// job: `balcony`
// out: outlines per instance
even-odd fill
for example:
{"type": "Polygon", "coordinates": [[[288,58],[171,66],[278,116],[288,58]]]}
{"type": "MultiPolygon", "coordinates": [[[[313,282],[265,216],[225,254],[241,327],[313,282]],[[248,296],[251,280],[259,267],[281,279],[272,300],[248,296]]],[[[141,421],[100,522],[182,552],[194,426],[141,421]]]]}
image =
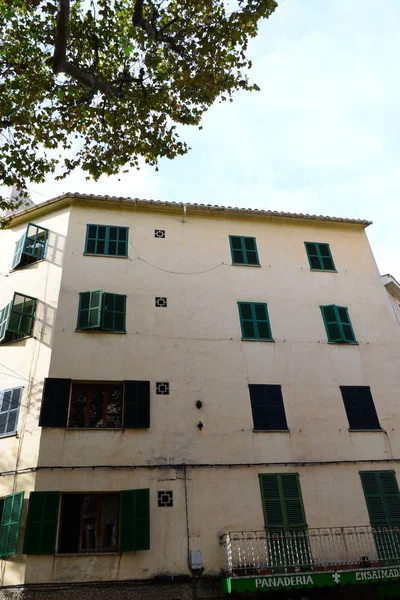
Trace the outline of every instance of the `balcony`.
{"type": "Polygon", "coordinates": [[[369,526],[354,527],[318,528],[303,531],[285,532],[273,534],[265,531],[236,531],[227,533],[221,537],[224,555],[224,570],[227,577],[244,577],[264,574],[317,572],[326,571],[340,571],[387,567],[400,564],[400,529],[382,527],[375,529],[369,526]]]}

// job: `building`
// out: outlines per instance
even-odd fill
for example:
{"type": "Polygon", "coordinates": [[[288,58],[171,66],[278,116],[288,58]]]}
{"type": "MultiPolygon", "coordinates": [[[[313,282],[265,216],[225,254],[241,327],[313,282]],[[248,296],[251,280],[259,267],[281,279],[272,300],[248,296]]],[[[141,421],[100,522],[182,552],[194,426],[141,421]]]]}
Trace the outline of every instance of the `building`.
{"type": "Polygon", "coordinates": [[[400,590],[400,542],[396,527],[400,524],[399,466],[400,336],[393,324],[393,308],[379,276],[365,232],[367,221],[224,207],[68,194],[17,213],[0,236],[0,493],[2,518],[0,528],[0,598],[77,598],[152,598],[187,599],[263,597],[267,591],[273,600],[348,598],[352,600],[389,597],[400,590]]]}
{"type": "Polygon", "coordinates": [[[398,324],[400,325],[400,285],[397,281],[393,276],[389,274],[381,275],[382,282],[386,288],[389,299],[392,306],[394,315],[398,324]]]}

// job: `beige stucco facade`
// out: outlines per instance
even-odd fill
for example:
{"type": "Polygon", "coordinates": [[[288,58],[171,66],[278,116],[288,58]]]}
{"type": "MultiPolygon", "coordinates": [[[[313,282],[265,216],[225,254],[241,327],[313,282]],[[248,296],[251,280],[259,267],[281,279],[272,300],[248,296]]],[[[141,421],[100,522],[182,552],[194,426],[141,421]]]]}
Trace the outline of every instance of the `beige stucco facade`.
{"type": "Polygon", "coordinates": [[[25,505],[17,555],[0,561],[0,585],[94,581],[149,580],[157,576],[190,575],[189,558],[191,550],[202,552],[203,576],[219,576],[223,565],[220,536],[229,531],[263,530],[264,522],[258,474],[298,472],[308,528],[368,525],[369,518],[358,471],[393,469],[400,478],[400,370],[400,336],[393,324],[393,308],[381,280],[365,233],[366,222],[351,222],[240,211],[71,196],[15,216],[10,228],[0,232],[0,307],[8,303],[14,290],[38,298],[38,309],[32,338],[0,346],[0,389],[24,386],[17,436],[0,438],[0,497],[23,490],[27,505],[30,491],[103,492],[150,488],[151,550],[142,552],[98,555],[61,555],[35,556],[22,554],[25,505]],[[150,380],[150,429],[120,430],[40,428],[38,421],[44,377],[67,378],[78,381],[150,380]],[[126,295],[126,333],[76,332],[79,293],[96,290],[126,295]],[[289,431],[254,431],[248,385],[281,384],[289,431]],[[339,386],[370,386],[381,429],[373,431],[350,431],[339,386]],[[130,227],[128,258],[83,255],[87,223],[130,227]],[[14,245],[29,221],[49,229],[49,244],[45,260],[9,274],[14,245]],[[267,302],[273,341],[242,341],[237,302],[267,302]],[[348,307],[357,344],[328,344],[319,306],[332,304],[348,307]],[[232,265],[229,235],[256,237],[260,265],[256,267],[232,265]],[[329,243],[337,272],[311,271],[303,242],[329,243]],[[175,504],[170,508],[158,508],[157,491],[173,490],[175,504]],[[170,382],[170,395],[156,395],[156,382],[170,382]],[[155,296],[168,298],[168,308],[155,307],[155,296]],[[166,239],[155,238],[154,229],[165,229],[166,239]]]}

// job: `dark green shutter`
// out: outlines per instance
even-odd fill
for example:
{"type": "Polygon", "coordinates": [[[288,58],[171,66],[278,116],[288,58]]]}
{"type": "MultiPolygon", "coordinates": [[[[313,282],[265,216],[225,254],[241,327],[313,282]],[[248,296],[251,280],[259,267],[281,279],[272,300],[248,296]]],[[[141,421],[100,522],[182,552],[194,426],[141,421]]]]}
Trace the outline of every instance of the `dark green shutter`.
{"type": "Polygon", "coordinates": [[[281,386],[268,384],[249,384],[249,388],[254,427],[257,430],[287,430],[287,424],[281,386]]]}
{"type": "Polygon", "coordinates": [[[24,248],[25,244],[26,232],[25,233],[16,243],[14,255],[13,257],[11,269],[13,270],[14,269],[18,266],[21,261],[22,255],[24,248]]]}
{"type": "Polygon", "coordinates": [[[123,425],[127,428],[150,428],[150,381],[124,381],[124,412],[123,425]]]}
{"type": "Polygon", "coordinates": [[[310,269],[315,270],[335,270],[335,266],[333,260],[330,249],[329,244],[325,243],[308,242],[304,242],[310,267],[310,269]]]}
{"type": "Polygon", "coordinates": [[[9,495],[4,498],[4,502],[3,509],[0,521],[0,557],[10,556],[17,554],[18,538],[23,505],[24,493],[20,492],[9,495]]]}
{"type": "Polygon", "coordinates": [[[12,302],[5,307],[0,311],[0,342],[1,342],[6,338],[9,319],[10,314],[12,306],[12,302]]]}
{"type": "Polygon", "coordinates": [[[340,386],[341,391],[344,404],[349,423],[350,429],[380,429],[380,425],[369,386],[340,386]]]}
{"type": "Polygon", "coordinates": [[[71,383],[71,379],[53,378],[45,378],[44,383],[42,398],[41,410],[39,420],[39,426],[46,427],[67,427],[67,423],[69,403],[71,383]]]}
{"type": "Polygon", "coordinates": [[[356,339],[352,327],[347,307],[332,305],[319,306],[320,307],[329,343],[330,342],[338,342],[355,343],[356,339]]]}
{"type": "Polygon", "coordinates": [[[120,551],[141,551],[150,549],[150,489],[140,489],[138,490],[126,490],[120,492],[120,551]]]}
{"type": "Polygon", "coordinates": [[[236,236],[229,236],[232,260],[232,264],[253,265],[259,265],[259,261],[256,242],[256,238],[252,237],[236,236]]]}
{"type": "Polygon", "coordinates": [[[31,297],[15,292],[10,313],[7,327],[7,331],[18,334],[22,336],[32,336],[37,301],[36,298],[31,297]]]}
{"type": "Polygon", "coordinates": [[[272,336],[267,305],[266,303],[260,303],[238,302],[238,306],[242,335],[242,339],[247,339],[272,340],[272,336]]]}
{"type": "Polygon", "coordinates": [[[339,321],[342,329],[343,341],[350,342],[354,342],[355,338],[347,308],[345,307],[337,306],[336,309],[339,321]]]}
{"type": "Polygon", "coordinates": [[[56,549],[56,542],[59,516],[60,492],[31,492],[29,500],[24,545],[24,554],[54,554],[56,549]]]}
{"type": "Polygon", "coordinates": [[[102,290],[95,290],[97,291],[92,291],[80,293],[77,328],[78,330],[99,329],[101,325],[102,299],[102,290]]]}
{"type": "Polygon", "coordinates": [[[370,519],[372,526],[384,525],[389,526],[400,526],[400,496],[395,473],[392,471],[365,471],[360,473],[362,483],[370,519]]]}
{"type": "Polygon", "coordinates": [[[259,476],[261,489],[265,520],[265,525],[268,530],[292,530],[305,529],[307,526],[304,512],[300,485],[299,478],[297,473],[289,473],[285,474],[263,474],[259,476]]]}

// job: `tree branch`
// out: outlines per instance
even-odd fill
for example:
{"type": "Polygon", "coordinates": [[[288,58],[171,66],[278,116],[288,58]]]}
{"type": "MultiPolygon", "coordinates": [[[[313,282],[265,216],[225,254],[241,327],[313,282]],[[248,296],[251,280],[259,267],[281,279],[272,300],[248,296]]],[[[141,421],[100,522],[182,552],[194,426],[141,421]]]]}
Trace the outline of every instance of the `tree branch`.
{"type": "MultiPolygon", "coordinates": [[[[163,29],[158,29],[155,25],[155,14],[154,12],[151,24],[143,15],[143,4],[144,0],[136,0],[134,8],[134,12],[132,21],[134,26],[137,26],[144,30],[148,35],[156,41],[167,43],[171,49],[182,57],[184,57],[184,48],[176,42],[175,38],[164,33],[163,29]]],[[[172,21],[166,25],[169,26],[172,22],[172,21]]]]}
{"type": "Polygon", "coordinates": [[[54,72],[59,73],[63,71],[66,60],[66,52],[68,36],[70,9],[70,0],[59,0],[59,8],[57,18],[53,59],[52,63],[54,72]]]}

